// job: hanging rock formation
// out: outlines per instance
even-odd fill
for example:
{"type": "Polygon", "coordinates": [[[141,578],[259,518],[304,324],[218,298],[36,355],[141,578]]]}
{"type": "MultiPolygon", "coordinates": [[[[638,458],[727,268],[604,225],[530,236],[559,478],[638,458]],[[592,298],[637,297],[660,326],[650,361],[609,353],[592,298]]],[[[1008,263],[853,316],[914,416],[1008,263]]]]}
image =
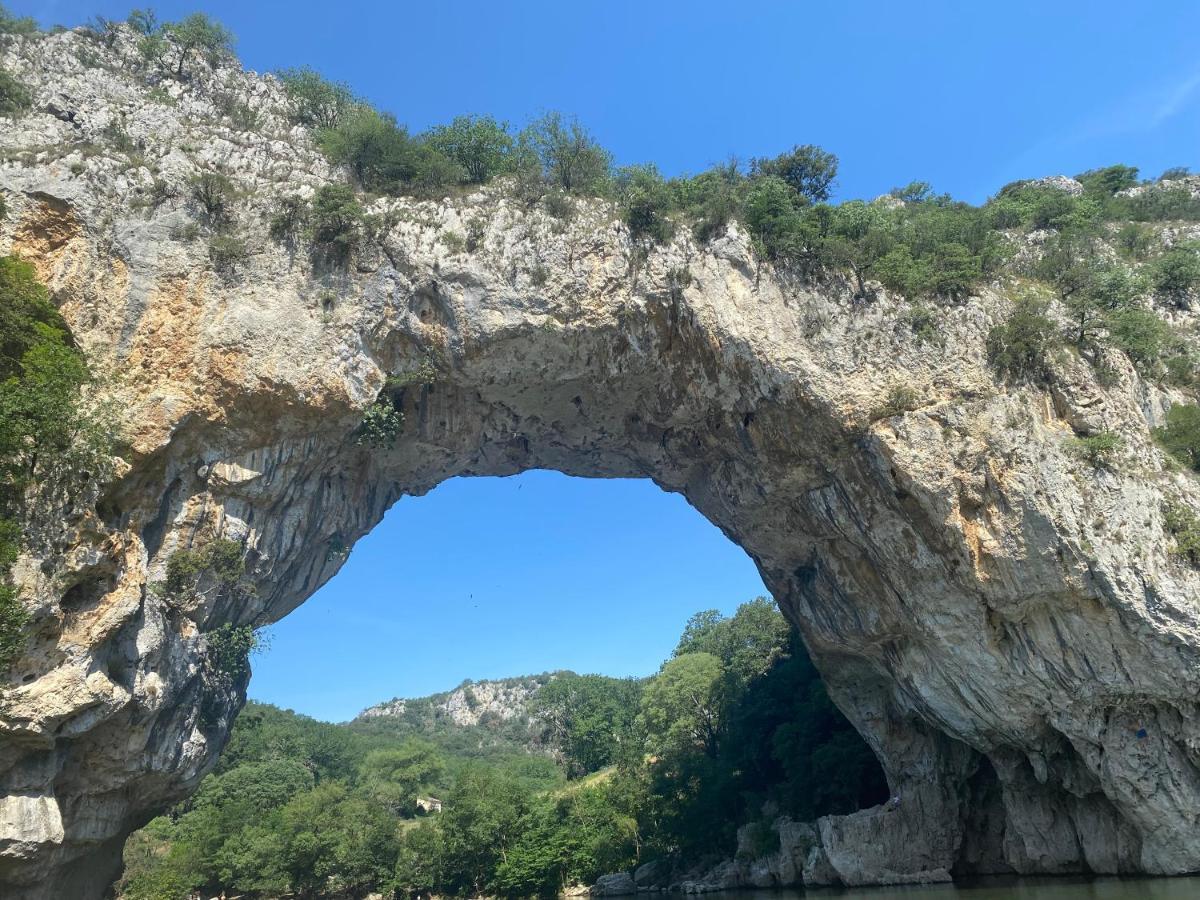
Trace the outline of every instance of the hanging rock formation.
{"type": "MultiPolygon", "coordinates": [[[[34,112],[0,126],[1,248],[35,263],[119,413],[123,437],[117,476],[97,504],[77,509],[33,543],[14,571],[35,620],[0,711],[0,890],[5,896],[97,898],[117,870],[124,836],[194,788],[221,748],[246,686],[213,674],[211,637],[222,624],[262,626],[287,614],[336,573],[350,547],[397,501],[458,475],[505,475],[536,467],[593,477],[643,477],[682,495],[751,555],[787,617],[799,628],[837,703],[873,746],[902,804],[820,821],[822,859],[848,885],[950,878],[955,872],[1183,872],[1200,870],[1199,573],[1169,557],[1162,501],[1200,501],[1192,479],[1166,463],[1149,438],[1171,398],[1113,353],[1103,384],[1080,358],[1057,360],[1049,388],[1004,385],[985,364],[984,337],[1010,306],[1002,284],[939,312],[938,341],[921,340],[897,297],[856,304],[838,283],[806,283],[759,264],[738,227],[702,247],[685,234],[642,253],[607,204],[581,201],[567,220],[508,197],[502,184],[448,201],[374,200],[375,228],[347,272],[313,265],[304,246],[272,240],[265,222],[281,196],[337,180],[303,129],[290,127],[279,84],[232,67],[200,68],[192,81],[147,87],[129,34],[109,48],[72,32],[8,40],[0,62],[34,89],[34,112]],[[220,166],[240,189],[233,228],[247,255],[218,272],[187,178],[220,166]],[[171,555],[221,539],[243,547],[247,572],[233,588],[211,579],[184,596],[162,588],[171,555]],[[381,393],[404,412],[403,432],[390,450],[359,444],[359,424],[381,393]],[[1100,470],[1069,452],[1069,438],[1105,428],[1125,442],[1112,467],[1100,470]],[[221,115],[229,97],[252,112],[253,129],[221,115]],[[918,400],[878,413],[901,385],[918,400]]],[[[427,566],[397,548],[397,566],[427,566]]]]}

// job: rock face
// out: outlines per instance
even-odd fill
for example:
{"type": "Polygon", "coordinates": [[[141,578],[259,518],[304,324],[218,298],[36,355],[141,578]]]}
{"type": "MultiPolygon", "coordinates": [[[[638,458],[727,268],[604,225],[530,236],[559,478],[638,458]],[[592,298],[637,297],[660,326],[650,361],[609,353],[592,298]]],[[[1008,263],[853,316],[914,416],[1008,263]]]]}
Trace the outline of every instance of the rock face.
{"type": "MultiPolygon", "coordinates": [[[[849,884],[939,878],[964,871],[1181,873],[1200,869],[1199,573],[1172,560],[1160,505],[1200,500],[1193,481],[1165,464],[1149,437],[1170,399],[1114,354],[1103,382],[1074,356],[1056,362],[1050,389],[1002,385],[984,362],[984,336],[1009,306],[1002,284],[938,313],[940,342],[921,342],[897,297],[857,305],[837,282],[808,284],[759,264],[736,227],[703,248],[685,234],[643,253],[605,204],[581,202],[566,221],[504,196],[502,185],[448,201],[375,200],[376,229],[347,272],[315,267],[303,247],[273,242],[264,223],[280,196],[335,179],[303,130],[289,128],[278,84],[228,67],[200,69],[188,84],[146,85],[130,35],[108,49],[73,33],[9,40],[0,62],[33,87],[36,112],[0,126],[0,192],[9,210],[0,247],[36,264],[121,415],[125,441],[118,477],[95,507],[67,517],[15,569],[35,624],[0,711],[0,893],[7,897],[98,897],[116,870],[124,835],[194,788],[221,748],[245,687],[216,682],[205,663],[211,632],[223,623],[259,626],[284,616],[336,573],[348,549],[397,501],[458,475],[505,475],[540,466],[588,477],[643,477],[681,494],[751,555],[784,612],[801,632],[836,701],[876,751],[901,805],[821,820],[814,869],[828,866],[849,884]],[[240,188],[232,225],[248,252],[238,272],[216,272],[186,179],[219,164],[240,188]],[[222,538],[241,542],[248,566],[243,589],[174,597],[160,587],[171,554],[222,538]],[[360,446],[355,430],[385,388],[406,415],[393,449],[360,446]],[[1069,451],[1068,438],[1103,428],[1120,433],[1125,445],[1110,469],[1096,469],[1069,451]],[[895,386],[912,388],[920,403],[896,415],[875,415],[895,386]],[[219,114],[226,97],[254,112],[253,131],[219,114]],[[140,150],[115,149],[108,137],[119,127],[140,150]]],[[[397,553],[397,567],[428,564],[397,553]]]]}
{"type": "Polygon", "coordinates": [[[553,674],[494,680],[483,680],[463,684],[451,691],[416,699],[397,698],[365,709],[358,715],[357,719],[374,719],[412,715],[448,721],[459,727],[468,728],[477,726],[484,721],[507,721],[530,718],[530,704],[540,687],[553,678],[553,674]]]}

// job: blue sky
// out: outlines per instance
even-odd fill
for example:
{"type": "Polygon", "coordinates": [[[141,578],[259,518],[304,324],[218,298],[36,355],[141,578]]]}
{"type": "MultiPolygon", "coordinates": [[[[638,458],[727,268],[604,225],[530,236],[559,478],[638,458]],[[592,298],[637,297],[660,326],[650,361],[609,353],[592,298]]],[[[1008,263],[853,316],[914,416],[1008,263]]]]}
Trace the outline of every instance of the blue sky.
{"type": "MultiPolygon", "coordinates": [[[[872,197],[916,178],[977,203],[1008,181],[1123,162],[1152,176],[1175,164],[1200,168],[1200,2],[918,2],[752,2],[661,0],[458,2],[170,2],[153,4],[165,20],[202,8],[235,31],[243,63],[260,71],[307,63],[352,87],[417,131],[464,113],[488,113],[517,125],[548,108],[576,113],[621,163],[654,162],[668,175],[696,172],[727,158],[777,154],[796,143],[818,143],[841,157],[838,197],[872,197]]],[[[644,482],[586,482],[546,472],[514,478],[454,480],[424,498],[405,498],[355,552],[338,578],[274,630],[272,650],[256,660],[251,696],[338,720],[377,700],[447,689],[462,680],[562,668],[645,675],[668,653],[689,613],[706,607],[731,608],[763,590],[750,561],[682,501],[644,482]]],[[[105,0],[7,0],[12,11],[48,23],[78,24],[97,13],[120,19],[130,7],[105,0]]]]}
{"type": "MultiPolygon", "coordinates": [[[[259,71],[306,63],[340,79],[417,131],[465,112],[488,113],[517,124],[547,108],[577,113],[622,163],[653,161],[668,175],[703,169],[733,153],[743,157],[780,153],[795,143],[818,143],[841,157],[840,197],[870,197],[917,178],[964,199],[980,201],[1008,181],[1123,162],[1154,176],[1170,165],[1200,165],[1200,54],[1200,3],[1039,0],[822,2],[698,0],[512,0],[505,2],[354,2],[171,2],[151,3],[166,20],[202,8],[234,29],[243,62],[259,71]]],[[[129,5],[108,0],[7,0],[12,10],[51,23],[77,24],[96,13],[123,18],[129,5]]]]}
{"type": "Polygon", "coordinates": [[[666,494],[647,480],[571,478],[551,471],[533,471],[509,478],[455,478],[425,496],[402,498],[373,532],[357,544],[341,572],[316,595],[270,630],[270,650],[254,659],[250,696],[332,720],[347,719],[367,705],[396,696],[418,696],[450,688],[463,680],[516,675],[566,668],[617,675],[650,675],[673,648],[687,618],[695,611],[715,607],[730,613],[737,604],[765,592],[753,562],[678,495],[666,494]]]}

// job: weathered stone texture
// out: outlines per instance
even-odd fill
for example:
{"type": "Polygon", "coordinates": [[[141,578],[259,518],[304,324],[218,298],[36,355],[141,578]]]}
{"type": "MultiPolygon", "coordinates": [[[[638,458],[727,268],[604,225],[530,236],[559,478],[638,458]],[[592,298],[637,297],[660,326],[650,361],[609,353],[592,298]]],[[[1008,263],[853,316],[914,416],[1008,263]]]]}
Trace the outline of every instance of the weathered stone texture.
{"type": "Polygon", "coordinates": [[[684,497],[750,554],[788,618],[800,629],[837,702],[876,750],[901,805],[822,820],[789,866],[816,880],[858,884],[938,878],[964,871],[1175,873],[1200,870],[1199,575],[1170,557],[1160,506],[1165,498],[1197,503],[1194,481],[1166,464],[1149,437],[1170,399],[1114,354],[1104,383],[1077,357],[1056,362],[1052,390],[1002,385],[984,362],[984,335],[1009,307],[1002,285],[938,312],[940,342],[920,342],[893,296],[858,305],[838,283],[805,283],[760,266],[737,227],[703,248],[685,234],[643,256],[607,205],[582,201],[567,222],[504,196],[502,184],[447,201],[373,200],[382,227],[346,273],[314,268],[304,248],[273,243],[264,222],[277,198],[336,178],[302,129],[289,127],[278,84],[228,66],[149,92],[129,38],[109,51],[69,33],[8,41],[0,62],[33,86],[38,112],[0,125],[0,189],[10,214],[0,226],[0,249],[34,261],[121,413],[126,441],[117,479],[96,509],[71,518],[16,567],[36,625],[0,713],[0,878],[5,896],[99,896],[127,832],[194,788],[214,760],[243,697],[205,679],[205,633],[223,622],[261,626],[288,613],[337,572],[345,553],[400,496],[420,494],[453,475],[504,475],[539,466],[590,477],[643,476],[684,497]],[[232,601],[213,591],[182,603],[154,589],[172,553],[219,537],[243,542],[255,591],[232,601]],[[240,274],[215,273],[186,178],[218,165],[243,189],[234,224],[251,254],[240,274]],[[359,447],[353,432],[387,379],[433,366],[437,377],[398,392],[407,422],[394,450],[359,447]],[[1068,438],[1101,427],[1121,433],[1125,445],[1111,469],[1095,469],[1068,451],[1068,438]],[[259,111],[254,134],[223,122],[214,102],[224,92],[259,111]],[[919,407],[887,418],[873,416],[897,384],[915,390],[919,407]],[[135,154],[113,151],[104,129],[117,122],[142,149],[135,154]],[[454,249],[472,221],[483,223],[483,241],[473,252],[454,249]]]}

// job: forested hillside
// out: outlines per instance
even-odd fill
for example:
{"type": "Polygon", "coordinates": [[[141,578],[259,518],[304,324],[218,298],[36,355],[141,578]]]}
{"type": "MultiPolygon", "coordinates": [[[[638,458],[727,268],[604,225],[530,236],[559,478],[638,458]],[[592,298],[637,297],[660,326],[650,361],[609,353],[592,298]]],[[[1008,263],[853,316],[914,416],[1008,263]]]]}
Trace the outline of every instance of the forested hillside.
{"type": "Polygon", "coordinates": [[[253,897],[389,894],[545,895],[654,858],[681,860],[731,849],[736,825],[758,818],[765,800],[802,819],[880,802],[887,787],[869,750],[829,701],[814,670],[772,601],[761,598],[744,604],[729,619],[709,610],[692,617],[673,655],[653,677],[641,681],[563,672],[503,682],[530,685],[527,708],[459,725],[446,711],[454,692],[382,705],[392,711],[336,726],[255,702],[242,711],[219,765],[193,798],[147,826],[128,842],[122,895],[133,900],[174,900],[194,890],[235,892],[253,897]],[[445,803],[441,814],[423,815],[416,800],[432,795],[445,803]]]}

